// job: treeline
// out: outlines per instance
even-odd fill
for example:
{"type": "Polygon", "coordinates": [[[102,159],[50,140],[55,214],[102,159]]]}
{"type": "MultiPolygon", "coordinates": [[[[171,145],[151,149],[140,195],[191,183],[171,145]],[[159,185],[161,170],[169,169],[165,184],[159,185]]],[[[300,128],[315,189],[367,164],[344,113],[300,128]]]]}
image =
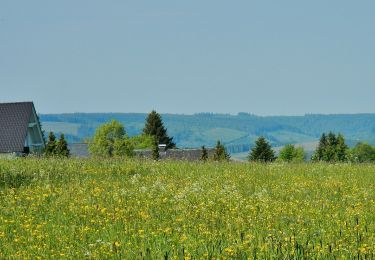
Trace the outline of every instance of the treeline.
{"type": "MultiPolygon", "coordinates": [[[[172,137],[168,137],[167,130],[164,126],[161,116],[156,111],[152,111],[147,117],[142,133],[139,135],[129,137],[123,125],[118,120],[112,120],[111,122],[103,124],[96,129],[92,138],[88,140],[88,145],[89,151],[92,156],[103,157],[113,157],[117,156],[126,157],[130,157],[134,155],[134,150],[150,148],[157,152],[153,152],[155,159],[158,159],[158,144],[165,144],[167,149],[176,147],[172,137]]],[[[53,156],[64,157],[69,157],[70,153],[64,134],[61,134],[59,140],[56,140],[56,135],[52,132],[50,132],[46,144],[44,155],[49,157],[53,156]]]]}
{"type": "MultiPolygon", "coordinates": [[[[187,115],[163,114],[163,119],[166,126],[168,126],[169,133],[174,137],[174,142],[180,147],[197,147],[203,144],[207,145],[214,146],[219,136],[208,135],[212,129],[221,129],[221,136],[225,137],[225,141],[228,151],[233,152],[244,152],[245,148],[241,151],[241,146],[236,147],[231,145],[248,145],[249,136],[264,136],[274,146],[281,146],[291,142],[299,143],[308,142],[318,139],[321,133],[332,131],[344,134],[349,144],[355,144],[355,140],[359,140],[365,137],[368,142],[375,145],[375,114],[333,115],[278,116],[268,116],[264,117],[243,113],[236,115],[228,115],[208,113],[200,113],[202,114],[187,115]],[[237,135],[240,131],[244,135],[237,135]],[[240,136],[244,138],[239,140],[240,136]]],[[[142,134],[142,128],[147,115],[142,113],[125,113],[91,114],[77,113],[75,114],[43,115],[40,116],[42,122],[62,122],[78,124],[79,126],[77,132],[73,131],[69,133],[65,132],[65,137],[72,142],[82,141],[93,136],[95,129],[104,123],[114,119],[126,126],[127,134],[131,136],[142,134]]]]}
{"type": "MultiPolygon", "coordinates": [[[[347,162],[368,163],[375,162],[375,147],[372,146],[366,143],[361,142],[357,143],[355,147],[351,148],[348,147],[342,134],[335,134],[332,132],[327,133],[329,134],[323,133],[321,136],[317,147],[311,158],[311,161],[318,162],[347,162]]],[[[302,147],[297,147],[291,144],[284,146],[281,150],[278,157],[275,156],[275,152],[272,150],[271,145],[267,142],[265,138],[260,136],[251,150],[248,157],[249,161],[272,162],[272,161],[297,162],[302,162],[306,160],[306,155],[302,147]]]]}
{"type": "MultiPolygon", "coordinates": [[[[156,111],[152,111],[146,118],[144,127],[141,134],[130,137],[128,136],[124,127],[120,122],[113,120],[100,126],[97,128],[93,137],[89,142],[89,151],[92,156],[103,157],[133,157],[135,149],[151,149],[151,155],[153,160],[158,160],[160,155],[159,150],[159,145],[164,144],[166,149],[176,148],[176,145],[173,141],[173,137],[169,137],[161,116],[156,111]]],[[[203,145],[200,160],[205,161],[211,160],[214,161],[230,161],[230,156],[223,144],[218,140],[213,155],[209,157],[207,149],[203,145]]]]}
{"type": "MultiPolygon", "coordinates": [[[[89,153],[93,156],[104,157],[114,157],[119,156],[130,157],[134,156],[135,149],[152,149],[152,159],[159,160],[159,145],[164,144],[166,149],[177,148],[173,137],[169,136],[163,122],[161,115],[155,111],[151,111],[145,119],[144,125],[141,134],[129,137],[129,136],[122,123],[116,120],[101,125],[96,129],[92,138],[88,140],[89,153]]],[[[280,151],[277,157],[271,146],[271,142],[261,135],[255,142],[255,144],[248,154],[248,161],[269,162],[277,161],[284,162],[302,162],[309,159],[316,162],[375,162],[375,147],[368,144],[360,142],[355,147],[351,148],[346,144],[344,135],[330,132],[322,134],[317,147],[311,158],[307,158],[306,154],[303,148],[290,144],[285,145],[280,151]]],[[[63,156],[68,157],[70,154],[63,133],[57,141],[54,133],[50,132],[45,152],[46,156],[63,156]]],[[[202,150],[200,160],[205,161],[209,160],[218,161],[229,161],[230,157],[231,147],[226,147],[218,140],[215,147],[214,154],[209,158],[206,147],[202,145],[202,150]]],[[[240,115],[243,117],[255,117],[251,115],[240,115]]],[[[249,145],[243,145],[240,149],[251,146],[249,145]]]]}
{"type": "Polygon", "coordinates": [[[152,111],[146,118],[144,127],[142,133],[139,135],[129,137],[124,127],[120,122],[113,120],[109,123],[105,123],[97,128],[93,137],[89,142],[89,151],[91,155],[102,157],[115,157],[119,156],[132,157],[135,149],[139,149],[152,148],[152,156],[156,161],[159,157],[159,144],[165,144],[166,149],[175,148],[176,146],[172,138],[168,134],[161,117],[156,111],[152,111]]]}

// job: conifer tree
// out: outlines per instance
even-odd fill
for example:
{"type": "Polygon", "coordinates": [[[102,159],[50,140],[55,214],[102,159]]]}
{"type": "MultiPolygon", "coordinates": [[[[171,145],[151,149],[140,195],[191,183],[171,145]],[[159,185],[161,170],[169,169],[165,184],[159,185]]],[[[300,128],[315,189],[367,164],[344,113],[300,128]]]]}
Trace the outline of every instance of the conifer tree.
{"type": "Polygon", "coordinates": [[[269,162],[271,162],[275,160],[275,156],[274,152],[271,147],[271,146],[262,135],[257,140],[255,144],[255,147],[252,148],[248,157],[249,161],[269,162]]]}
{"type": "Polygon", "coordinates": [[[157,159],[158,161],[160,157],[158,143],[155,139],[152,150],[152,159],[157,161],[157,159]]]}
{"type": "Polygon", "coordinates": [[[69,148],[68,150],[68,145],[65,139],[64,134],[61,134],[59,139],[56,145],[55,154],[59,156],[65,157],[69,157],[70,153],[69,148]]]}
{"type": "Polygon", "coordinates": [[[176,147],[175,143],[172,141],[174,137],[169,137],[167,133],[167,129],[164,126],[161,116],[154,110],[147,116],[145,126],[143,130],[143,134],[154,136],[156,137],[158,144],[166,144],[167,149],[176,147]]]}
{"type": "Polygon", "coordinates": [[[228,154],[224,146],[224,144],[223,146],[219,140],[218,139],[215,149],[215,151],[213,159],[216,161],[228,161],[230,158],[229,152],[228,154]]]}
{"type": "Polygon", "coordinates": [[[314,161],[320,161],[333,162],[337,161],[342,162],[347,160],[348,158],[347,154],[348,152],[348,147],[345,143],[345,140],[342,134],[338,134],[337,137],[334,133],[330,132],[326,135],[323,133],[320,139],[319,144],[315,152],[312,157],[313,162],[314,161]]]}
{"type": "Polygon", "coordinates": [[[327,136],[327,144],[325,149],[324,152],[323,160],[328,162],[337,161],[337,155],[336,151],[338,142],[336,136],[333,132],[329,132],[327,136]]]}
{"type": "Polygon", "coordinates": [[[325,134],[326,133],[323,133],[320,138],[318,146],[316,150],[311,159],[314,161],[319,161],[323,160],[324,154],[325,154],[325,150],[327,145],[327,138],[325,134]]]}
{"type": "Polygon", "coordinates": [[[204,147],[206,146],[202,146],[201,149],[202,149],[201,154],[200,160],[205,162],[206,161],[208,160],[208,153],[206,148],[204,147]]]}
{"type": "Polygon", "coordinates": [[[56,149],[57,143],[55,134],[52,132],[50,132],[48,137],[48,141],[45,148],[45,155],[50,156],[52,156],[56,155],[56,149]]]}
{"type": "Polygon", "coordinates": [[[336,160],[342,162],[347,160],[348,158],[347,154],[349,149],[345,142],[344,136],[343,135],[339,133],[337,137],[336,152],[336,160]]]}

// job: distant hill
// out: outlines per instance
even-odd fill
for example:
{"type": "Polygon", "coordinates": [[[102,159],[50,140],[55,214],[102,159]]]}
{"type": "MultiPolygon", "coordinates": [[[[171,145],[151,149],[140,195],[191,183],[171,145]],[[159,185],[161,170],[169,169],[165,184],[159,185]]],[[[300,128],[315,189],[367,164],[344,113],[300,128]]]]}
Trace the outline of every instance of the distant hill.
{"type": "MultiPolygon", "coordinates": [[[[223,142],[231,153],[239,153],[248,151],[258,136],[262,135],[266,137],[274,147],[282,146],[286,144],[308,143],[312,144],[318,140],[322,132],[333,131],[343,133],[349,144],[353,145],[359,141],[365,141],[375,145],[375,114],[322,115],[286,116],[260,116],[244,113],[236,115],[204,113],[190,115],[162,114],[165,125],[168,129],[168,133],[173,137],[178,147],[192,148],[204,145],[212,148],[219,138],[223,142]]],[[[64,133],[70,142],[80,142],[92,136],[96,128],[101,124],[115,119],[123,123],[130,136],[138,134],[142,131],[147,114],[139,113],[75,113],[71,114],[40,114],[43,129],[47,132],[51,131],[64,133]]]]}

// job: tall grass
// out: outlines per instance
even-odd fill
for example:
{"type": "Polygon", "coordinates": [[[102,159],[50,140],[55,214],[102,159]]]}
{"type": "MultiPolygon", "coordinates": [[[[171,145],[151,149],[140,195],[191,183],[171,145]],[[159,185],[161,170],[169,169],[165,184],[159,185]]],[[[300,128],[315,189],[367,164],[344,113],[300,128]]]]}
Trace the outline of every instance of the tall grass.
{"type": "Polygon", "coordinates": [[[371,258],[375,257],[375,165],[323,164],[284,164],[213,163],[159,162],[132,160],[24,159],[0,160],[0,257],[16,257],[35,258],[58,257],[77,258],[88,257],[96,258],[111,257],[132,259],[143,258],[157,259],[164,258],[200,258],[206,259],[215,257],[238,258],[371,258]]]}

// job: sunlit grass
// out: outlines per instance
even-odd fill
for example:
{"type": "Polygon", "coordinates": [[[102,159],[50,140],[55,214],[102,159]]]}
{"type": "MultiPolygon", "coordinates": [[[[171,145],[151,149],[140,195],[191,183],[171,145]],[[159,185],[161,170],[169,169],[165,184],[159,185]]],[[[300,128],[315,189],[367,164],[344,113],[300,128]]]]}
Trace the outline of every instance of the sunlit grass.
{"type": "Polygon", "coordinates": [[[210,163],[165,162],[110,160],[17,159],[0,161],[0,257],[23,257],[30,258],[61,257],[76,258],[88,257],[99,258],[108,257],[129,258],[213,258],[298,258],[309,257],[327,258],[374,257],[375,247],[375,165],[288,164],[210,163]]]}

